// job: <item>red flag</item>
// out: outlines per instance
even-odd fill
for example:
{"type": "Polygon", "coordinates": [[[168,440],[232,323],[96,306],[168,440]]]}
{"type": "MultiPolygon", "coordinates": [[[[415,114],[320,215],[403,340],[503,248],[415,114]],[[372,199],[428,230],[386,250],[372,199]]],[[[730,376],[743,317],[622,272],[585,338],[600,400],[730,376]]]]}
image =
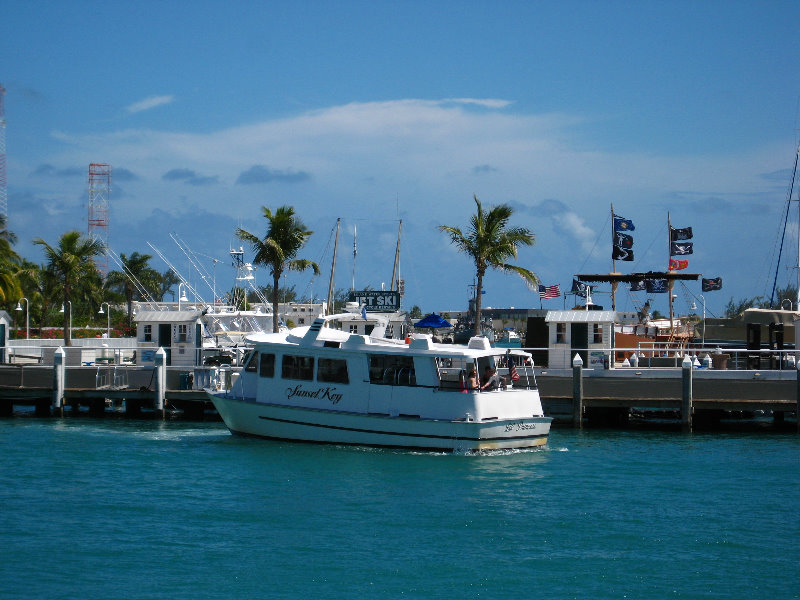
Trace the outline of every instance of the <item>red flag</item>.
{"type": "Polygon", "coordinates": [[[520,378],[520,376],[516,369],[515,365],[512,363],[510,366],[509,370],[509,374],[512,381],[518,381],[520,378]]]}
{"type": "Polygon", "coordinates": [[[672,271],[676,270],[680,270],[688,268],[689,263],[688,259],[684,260],[678,260],[671,258],[669,260],[669,266],[668,270],[672,271]]]}

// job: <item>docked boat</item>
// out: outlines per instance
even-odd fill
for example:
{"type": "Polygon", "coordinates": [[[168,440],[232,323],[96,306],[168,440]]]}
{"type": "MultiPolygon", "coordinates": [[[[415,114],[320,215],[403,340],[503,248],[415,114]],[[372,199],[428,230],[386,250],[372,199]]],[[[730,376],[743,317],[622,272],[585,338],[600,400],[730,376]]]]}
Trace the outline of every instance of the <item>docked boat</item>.
{"type": "Polygon", "coordinates": [[[506,350],[492,348],[486,338],[475,337],[465,346],[433,343],[431,335],[418,334],[408,343],[383,337],[383,328],[376,327],[370,336],[350,333],[325,326],[342,315],[319,317],[308,327],[299,327],[286,332],[250,335],[246,340],[254,346],[229,390],[206,390],[220,415],[232,433],[266,438],[329,443],[455,451],[469,451],[533,447],[546,444],[552,420],[544,415],[532,368],[511,359],[506,350]],[[480,374],[495,368],[500,376],[496,389],[466,389],[470,370],[480,374]]]}
{"type": "Polygon", "coordinates": [[[502,335],[496,340],[495,345],[496,347],[511,348],[521,348],[522,342],[518,333],[513,328],[507,328],[503,330],[502,335]]]}

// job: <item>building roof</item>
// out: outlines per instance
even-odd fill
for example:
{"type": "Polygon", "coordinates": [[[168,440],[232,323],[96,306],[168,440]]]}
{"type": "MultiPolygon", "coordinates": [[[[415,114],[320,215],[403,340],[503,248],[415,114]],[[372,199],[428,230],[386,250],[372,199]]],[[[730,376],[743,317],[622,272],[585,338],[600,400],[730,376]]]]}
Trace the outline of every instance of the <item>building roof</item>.
{"type": "Polygon", "coordinates": [[[548,311],[544,321],[549,322],[589,322],[593,323],[604,322],[613,323],[615,320],[615,311],[581,310],[557,310],[555,311],[548,311]]]}
{"type": "Polygon", "coordinates": [[[201,318],[202,314],[202,310],[192,309],[194,310],[158,311],[139,311],[134,317],[135,322],[142,322],[151,323],[155,322],[162,323],[178,323],[193,322],[201,318]]]}

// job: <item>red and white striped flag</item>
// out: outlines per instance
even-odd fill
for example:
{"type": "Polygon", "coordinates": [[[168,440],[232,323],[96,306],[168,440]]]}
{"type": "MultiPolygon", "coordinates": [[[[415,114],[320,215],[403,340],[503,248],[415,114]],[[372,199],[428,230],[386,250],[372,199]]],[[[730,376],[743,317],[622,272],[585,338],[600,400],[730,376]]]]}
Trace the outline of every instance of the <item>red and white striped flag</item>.
{"type": "Polygon", "coordinates": [[[540,299],[546,299],[557,298],[561,296],[560,287],[557,283],[556,285],[549,286],[539,285],[538,290],[540,299]]]}
{"type": "Polygon", "coordinates": [[[512,363],[509,368],[509,374],[512,381],[518,381],[520,378],[520,376],[516,369],[515,365],[512,363]]]}

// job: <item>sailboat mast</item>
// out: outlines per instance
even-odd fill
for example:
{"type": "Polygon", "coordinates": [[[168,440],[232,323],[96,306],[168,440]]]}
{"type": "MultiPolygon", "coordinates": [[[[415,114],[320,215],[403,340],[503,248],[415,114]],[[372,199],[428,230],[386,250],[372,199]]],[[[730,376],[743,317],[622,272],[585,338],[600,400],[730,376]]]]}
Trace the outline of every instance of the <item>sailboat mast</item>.
{"type": "Polygon", "coordinates": [[[334,277],[336,264],[338,244],[341,218],[337,218],[335,239],[334,244],[333,254],[327,300],[327,305],[328,315],[333,314],[334,277]]]}
{"type": "Polygon", "coordinates": [[[390,285],[390,291],[394,291],[398,285],[399,271],[400,246],[402,226],[402,221],[400,219],[399,224],[397,242],[393,269],[392,278],[390,285]]]}

